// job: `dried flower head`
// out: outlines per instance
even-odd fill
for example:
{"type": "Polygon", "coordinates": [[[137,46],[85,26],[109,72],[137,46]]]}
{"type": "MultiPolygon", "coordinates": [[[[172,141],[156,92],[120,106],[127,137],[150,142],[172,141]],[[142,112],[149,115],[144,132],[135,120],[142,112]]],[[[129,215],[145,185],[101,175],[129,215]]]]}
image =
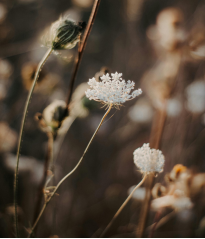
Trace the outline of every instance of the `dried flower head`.
{"type": "MultiPolygon", "coordinates": [[[[59,76],[53,73],[47,73],[45,69],[44,68],[41,70],[41,74],[39,76],[38,81],[35,87],[34,91],[37,92],[44,94],[49,94],[56,88],[59,83],[60,79],[59,76]]],[[[29,91],[30,90],[34,80],[36,69],[37,71],[37,64],[36,64],[32,62],[27,62],[29,63],[24,64],[21,70],[22,80],[23,85],[25,89],[29,91]]]]}
{"type": "Polygon", "coordinates": [[[134,156],[134,163],[135,163],[137,167],[139,167],[142,173],[159,173],[163,171],[164,163],[165,161],[164,156],[162,153],[162,151],[154,149],[150,149],[149,144],[149,143],[147,144],[143,144],[143,146],[142,147],[135,150],[133,154],[134,156]]]}
{"type": "Polygon", "coordinates": [[[35,118],[38,122],[40,129],[44,132],[49,133],[47,132],[52,132],[55,136],[57,132],[59,128],[60,128],[63,121],[67,116],[68,111],[67,110],[67,106],[65,102],[61,100],[55,100],[49,105],[45,108],[42,114],[41,113],[37,113],[35,116],[35,118]]]}
{"type": "Polygon", "coordinates": [[[51,47],[53,50],[70,49],[74,47],[80,39],[79,36],[83,33],[81,32],[85,29],[86,23],[84,22],[76,22],[66,16],[62,17],[60,17],[57,21],[52,24],[49,30],[45,36],[45,44],[47,47],[51,47]]]}
{"type": "MultiPolygon", "coordinates": [[[[151,205],[152,209],[157,210],[161,208],[167,207],[172,208],[176,210],[180,210],[189,209],[193,207],[195,200],[194,201],[195,198],[191,196],[192,195],[192,188],[193,176],[190,170],[186,167],[181,164],[176,164],[173,168],[170,173],[165,176],[165,180],[167,184],[167,186],[165,187],[158,183],[153,187],[152,191],[152,195],[156,198],[152,201],[151,205]]],[[[200,191],[202,191],[201,188],[200,186],[200,191]]]]}
{"type": "Polygon", "coordinates": [[[157,198],[160,197],[165,196],[167,192],[167,188],[160,183],[156,183],[153,188],[152,190],[152,194],[153,198],[157,198]]]}
{"type": "Polygon", "coordinates": [[[132,83],[129,79],[127,82],[121,78],[122,74],[123,73],[118,73],[116,72],[115,74],[111,74],[111,79],[108,73],[107,74],[100,77],[102,81],[101,82],[97,82],[95,78],[89,79],[88,85],[89,84],[91,89],[88,89],[85,93],[87,97],[91,100],[99,101],[108,104],[118,105],[134,98],[142,93],[141,89],[136,90],[131,93],[131,90],[134,89],[135,84],[132,80],[132,83]]]}
{"type": "Polygon", "coordinates": [[[60,100],[56,100],[53,102],[44,109],[43,114],[42,114],[45,121],[47,125],[51,127],[53,130],[58,129],[61,125],[62,122],[67,115],[66,114],[66,108],[67,110],[66,103],[64,101],[60,100]]]}
{"type": "MultiPolygon", "coordinates": [[[[32,84],[34,79],[35,73],[37,69],[37,67],[38,65],[32,62],[31,62],[24,64],[21,70],[22,79],[24,87],[28,90],[30,90],[32,84]]],[[[41,73],[38,79],[38,84],[42,82],[45,78],[46,77],[46,73],[44,69],[42,69],[41,73]]]]}

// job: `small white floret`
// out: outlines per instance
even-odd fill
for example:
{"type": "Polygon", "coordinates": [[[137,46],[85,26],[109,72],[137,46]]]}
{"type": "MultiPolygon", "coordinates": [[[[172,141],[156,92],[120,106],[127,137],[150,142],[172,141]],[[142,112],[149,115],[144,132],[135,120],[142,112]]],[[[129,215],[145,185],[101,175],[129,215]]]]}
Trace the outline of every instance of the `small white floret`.
{"type": "Polygon", "coordinates": [[[162,153],[162,151],[154,149],[150,149],[149,144],[143,144],[143,146],[142,147],[135,150],[133,154],[134,156],[134,162],[139,169],[140,167],[140,171],[143,173],[151,173],[151,172],[155,173],[159,173],[163,171],[164,163],[165,161],[164,156],[162,153]]]}
{"type": "Polygon", "coordinates": [[[103,102],[107,104],[111,104],[118,105],[123,103],[134,98],[142,93],[141,89],[136,90],[131,93],[131,90],[134,89],[135,84],[132,80],[132,83],[129,79],[127,82],[121,78],[122,74],[123,73],[118,73],[116,72],[115,74],[111,74],[111,78],[107,72],[107,74],[102,76],[101,78],[102,82],[98,82],[94,79],[96,78],[89,79],[88,85],[89,85],[91,89],[88,89],[85,93],[87,98],[91,100],[99,101],[103,102]]]}

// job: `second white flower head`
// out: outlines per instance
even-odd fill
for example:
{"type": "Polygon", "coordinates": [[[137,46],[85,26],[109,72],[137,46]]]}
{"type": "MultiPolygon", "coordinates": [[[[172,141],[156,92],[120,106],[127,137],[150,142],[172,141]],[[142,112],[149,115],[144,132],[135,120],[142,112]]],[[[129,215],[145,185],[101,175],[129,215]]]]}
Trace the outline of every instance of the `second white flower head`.
{"type": "Polygon", "coordinates": [[[147,144],[143,144],[143,146],[142,147],[135,150],[133,154],[134,156],[134,163],[135,163],[137,167],[139,167],[141,172],[144,173],[159,173],[163,171],[164,163],[165,161],[164,156],[162,153],[162,151],[154,149],[150,149],[149,144],[149,143],[147,144]]]}
{"type": "Polygon", "coordinates": [[[102,76],[101,78],[102,82],[97,82],[94,77],[91,79],[89,79],[88,85],[89,83],[91,89],[88,89],[85,93],[88,99],[103,102],[107,104],[111,104],[118,105],[123,103],[134,98],[142,93],[141,89],[136,90],[131,93],[131,90],[134,89],[135,84],[132,80],[132,83],[129,79],[127,82],[121,78],[122,74],[123,73],[118,73],[116,72],[115,74],[111,74],[111,78],[107,72],[107,74],[102,76]]]}

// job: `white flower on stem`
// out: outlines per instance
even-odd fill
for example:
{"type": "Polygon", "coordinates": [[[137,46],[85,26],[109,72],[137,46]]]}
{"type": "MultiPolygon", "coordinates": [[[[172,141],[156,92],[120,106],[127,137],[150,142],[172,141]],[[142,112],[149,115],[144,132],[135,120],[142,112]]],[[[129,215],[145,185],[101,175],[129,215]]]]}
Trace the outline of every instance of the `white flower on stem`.
{"type": "Polygon", "coordinates": [[[107,104],[119,105],[129,100],[134,99],[134,98],[142,93],[141,89],[136,90],[131,93],[131,92],[134,88],[135,84],[133,81],[128,80],[127,82],[121,78],[122,74],[123,73],[118,73],[116,72],[115,74],[111,74],[111,78],[107,72],[107,74],[100,77],[102,81],[101,82],[97,82],[94,77],[91,79],[89,79],[88,86],[89,84],[91,89],[88,89],[85,93],[87,97],[91,100],[99,101],[104,103],[107,104]]]}
{"type": "Polygon", "coordinates": [[[135,150],[133,154],[134,156],[134,162],[139,169],[140,167],[140,171],[143,173],[159,173],[163,171],[164,163],[165,161],[164,156],[162,153],[162,151],[154,149],[150,149],[149,144],[149,143],[147,144],[143,144],[143,146],[142,147],[135,150]]]}

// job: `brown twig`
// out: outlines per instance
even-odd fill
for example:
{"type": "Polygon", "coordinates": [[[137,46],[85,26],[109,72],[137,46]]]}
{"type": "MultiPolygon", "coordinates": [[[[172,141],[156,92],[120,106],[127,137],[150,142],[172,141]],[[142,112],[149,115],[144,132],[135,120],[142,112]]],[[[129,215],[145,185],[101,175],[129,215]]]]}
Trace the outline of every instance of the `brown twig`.
{"type": "Polygon", "coordinates": [[[160,219],[161,214],[161,210],[157,211],[159,212],[156,212],[154,220],[153,228],[152,226],[149,236],[149,238],[153,238],[156,227],[160,219]]]}
{"type": "Polygon", "coordinates": [[[66,103],[67,101],[67,106],[69,106],[71,100],[74,84],[77,73],[82,57],[84,51],[86,46],[87,40],[89,36],[93,25],[95,20],[100,3],[101,0],[95,0],[89,20],[83,36],[82,42],[80,44],[78,50],[78,55],[75,63],[75,67],[71,78],[68,93],[68,97],[66,103]]]}
{"type": "Polygon", "coordinates": [[[149,231],[154,229],[154,230],[159,228],[165,224],[166,223],[172,218],[176,215],[176,211],[175,210],[169,213],[165,216],[160,219],[159,217],[158,220],[158,221],[148,227],[147,230],[149,231]]]}

